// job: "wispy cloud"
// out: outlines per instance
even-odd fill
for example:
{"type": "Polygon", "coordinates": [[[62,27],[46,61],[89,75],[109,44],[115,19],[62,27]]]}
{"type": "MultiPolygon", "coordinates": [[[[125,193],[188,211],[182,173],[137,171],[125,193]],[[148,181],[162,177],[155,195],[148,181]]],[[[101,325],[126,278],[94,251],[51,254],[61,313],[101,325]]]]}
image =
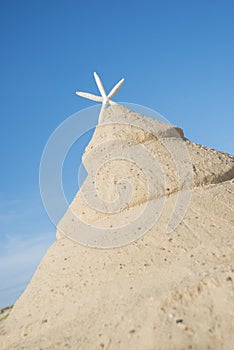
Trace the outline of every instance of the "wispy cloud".
{"type": "Polygon", "coordinates": [[[14,303],[17,298],[29,281],[38,264],[53,240],[51,234],[45,232],[40,234],[39,236],[34,236],[30,237],[17,234],[15,235],[10,235],[9,234],[2,247],[2,253],[0,256],[0,307],[6,306],[8,304],[14,303]]]}
{"type": "Polygon", "coordinates": [[[23,201],[17,199],[0,201],[0,287],[0,308],[10,304],[14,303],[25,288],[32,276],[38,264],[48,248],[55,239],[55,229],[47,217],[41,204],[40,198],[34,197],[23,201]]]}

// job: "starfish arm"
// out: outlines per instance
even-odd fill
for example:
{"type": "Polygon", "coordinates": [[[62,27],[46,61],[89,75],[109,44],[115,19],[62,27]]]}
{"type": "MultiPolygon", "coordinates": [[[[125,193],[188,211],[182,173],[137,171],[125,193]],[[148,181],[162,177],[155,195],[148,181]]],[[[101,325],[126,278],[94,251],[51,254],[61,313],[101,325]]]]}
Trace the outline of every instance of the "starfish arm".
{"type": "Polygon", "coordinates": [[[96,72],[94,72],[94,76],[95,80],[100,92],[102,97],[105,99],[107,97],[106,94],[106,93],[100,78],[99,77],[96,72]]]}
{"type": "Polygon", "coordinates": [[[76,92],[77,95],[97,102],[103,102],[103,98],[101,96],[97,96],[93,94],[89,93],[81,92],[76,92]]]}
{"type": "Polygon", "coordinates": [[[124,81],[124,79],[121,79],[114,87],[108,95],[109,100],[110,99],[115,95],[122,85],[124,81]]]}

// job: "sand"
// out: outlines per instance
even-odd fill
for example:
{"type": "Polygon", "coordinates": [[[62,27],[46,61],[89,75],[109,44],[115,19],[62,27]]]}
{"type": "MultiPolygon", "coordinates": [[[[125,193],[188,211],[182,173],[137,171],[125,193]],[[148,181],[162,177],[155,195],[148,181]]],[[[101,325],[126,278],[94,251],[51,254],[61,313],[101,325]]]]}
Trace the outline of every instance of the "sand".
{"type": "MultiPolygon", "coordinates": [[[[232,350],[234,342],[234,245],[233,190],[234,182],[233,157],[221,152],[197,145],[186,139],[180,129],[150,121],[154,127],[177,148],[179,140],[175,135],[175,131],[181,135],[191,157],[194,179],[192,197],[186,215],[173,232],[166,233],[167,223],[179,192],[186,188],[186,182],[180,183],[176,177],[175,166],[161,146],[159,136],[136,131],[135,127],[124,128],[120,125],[111,131],[112,126],[98,127],[84,155],[84,164],[92,146],[115,137],[128,140],[132,145],[143,144],[157,155],[166,174],[166,189],[160,188],[160,196],[167,198],[159,219],[149,232],[135,242],[125,246],[113,249],[97,249],[80,245],[67,238],[58,229],[56,241],[45,255],[25,291],[15,304],[9,316],[0,323],[0,349],[62,349],[143,349],[148,350],[193,349],[232,350]]],[[[116,195],[114,187],[107,180],[116,176],[121,164],[121,169],[140,190],[133,196],[131,206],[115,215],[97,213],[86,204],[79,192],[71,204],[71,208],[88,222],[100,226],[116,225],[127,218],[132,218],[145,201],[145,184],[142,177],[134,170],[130,173],[129,166],[120,162],[112,167],[104,168],[98,187],[102,194],[111,199],[116,195]]],[[[120,107],[116,108],[108,109],[108,117],[134,120],[139,117],[143,122],[149,119],[120,107]]],[[[67,212],[62,220],[63,227],[74,230],[67,212]]],[[[158,196],[149,199],[157,206],[158,196]]]]}

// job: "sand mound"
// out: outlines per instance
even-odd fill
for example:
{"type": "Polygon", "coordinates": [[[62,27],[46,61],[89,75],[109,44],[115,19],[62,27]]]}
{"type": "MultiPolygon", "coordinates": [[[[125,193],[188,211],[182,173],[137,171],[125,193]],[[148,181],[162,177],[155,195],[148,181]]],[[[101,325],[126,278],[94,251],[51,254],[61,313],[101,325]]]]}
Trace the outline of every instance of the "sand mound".
{"type": "MultiPolygon", "coordinates": [[[[233,228],[233,187],[234,183],[233,157],[221,152],[197,145],[185,139],[180,129],[148,118],[119,106],[109,108],[103,123],[97,127],[94,135],[84,154],[83,161],[88,171],[92,165],[92,159],[102,159],[103,155],[107,156],[113,141],[121,141],[121,154],[135,154],[138,146],[142,145],[159,160],[164,178],[163,187],[161,180],[155,183],[156,192],[148,199],[144,169],[141,171],[122,159],[118,159],[113,163],[104,165],[97,176],[96,185],[99,192],[107,200],[111,201],[116,198],[116,184],[121,176],[131,182],[135,190],[130,202],[116,214],[97,212],[86,203],[80,190],[71,204],[70,209],[87,222],[98,226],[110,227],[134,218],[137,211],[147,201],[157,204],[159,198],[166,198],[162,213],[150,231],[134,243],[115,249],[96,249],[79,245],[67,238],[58,230],[57,234],[58,238],[45,255],[26,290],[16,303],[10,315],[0,326],[1,334],[0,341],[1,349],[164,349],[232,349],[234,342],[234,330],[233,283],[234,279],[233,228]],[[178,193],[189,188],[191,181],[190,167],[192,167],[193,183],[192,198],[184,219],[171,234],[166,234],[167,223],[176,202],[178,193]],[[174,158],[184,146],[188,152],[181,157],[174,158]],[[182,180],[178,174],[181,168],[187,174],[182,180]],[[94,158],[88,156],[94,152],[94,158]],[[187,154],[191,160],[189,164],[187,154]]],[[[68,210],[61,222],[61,227],[73,231],[74,227],[68,210]]]]}

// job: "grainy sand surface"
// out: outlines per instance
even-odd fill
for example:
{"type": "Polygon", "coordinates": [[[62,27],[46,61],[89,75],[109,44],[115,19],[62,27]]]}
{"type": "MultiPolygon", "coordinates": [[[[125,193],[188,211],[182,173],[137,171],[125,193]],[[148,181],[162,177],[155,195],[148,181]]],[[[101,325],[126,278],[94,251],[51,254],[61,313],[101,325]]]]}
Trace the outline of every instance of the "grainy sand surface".
{"type": "MultiPolygon", "coordinates": [[[[50,248],[43,258],[26,290],[16,303],[9,316],[0,323],[0,349],[5,350],[87,349],[166,350],[186,350],[191,349],[232,350],[234,342],[234,229],[233,205],[234,201],[233,158],[227,154],[203,147],[184,139],[193,164],[194,181],[192,198],[184,219],[171,234],[165,234],[167,222],[176,200],[178,191],[183,190],[176,179],[176,172],[157,138],[141,133],[132,128],[122,130],[120,125],[117,132],[98,127],[86,151],[108,137],[120,137],[143,143],[156,154],[165,170],[168,191],[162,194],[166,197],[165,207],[159,219],[149,232],[135,242],[123,247],[106,250],[85,247],[75,243],[58,232],[56,241],[50,248]]],[[[112,216],[97,213],[86,205],[78,192],[71,206],[78,215],[83,215],[88,222],[106,225],[115,224],[125,217],[133,218],[145,199],[144,180],[134,177],[134,172],[130,176],[139,190],[128,210],[112,216]]],[[[112,167],[104,169],[99,182],[99,189],[104,196],[115,196],[114,189],[108,179],[117,175],[120,163],[112,167]]],[[[136,118],[136,114],[119,107],[118,111],[109,109],[110,115],[118,115],[136,118]]],[[[69,221],[69,215],[65,215],[63,219],[66,228],[73,224],[69,221]]],[[[129,175],[128,165],[121,164],[122,171],[129,175]]],[[[169,127],[165,126],[164,132],[168,133],[169,127]]],[[[152,198],[156,206],[158,198],[152,198]]],[[[177,148],[176,140],[171,137],[177,148]]],[[[155,120],[155,128],[159,127],[155,120]]]]}

